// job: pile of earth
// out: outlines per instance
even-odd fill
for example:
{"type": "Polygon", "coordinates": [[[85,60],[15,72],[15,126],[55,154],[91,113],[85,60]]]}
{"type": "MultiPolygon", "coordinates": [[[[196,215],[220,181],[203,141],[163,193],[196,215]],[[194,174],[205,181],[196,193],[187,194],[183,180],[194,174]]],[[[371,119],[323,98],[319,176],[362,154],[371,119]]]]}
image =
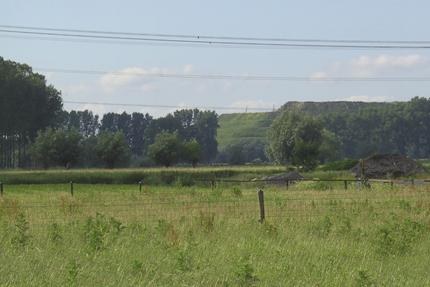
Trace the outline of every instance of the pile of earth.
{"type": "Polygon", "coordinates": [[[262,180],[272,181],[276,182],[277,181],[282,182],[291,181],[289,182],[300,180],[305,178],[299,173],[295,171],[291,171],[293,172],[282,173],[264,177],[262,180]]]}
{"type": "MultiPolygon", "coordinates": [[[[414,160],[402,155],[396,154],[377,154],[369,157],[363,160],[364,178],[395,178],[405,176],[410,176],[418,173],[425,172],[422,166],[414,160]]],[[[361,162],[354,166],[351,170],[357,178],[361,178],[361,162]]]]}

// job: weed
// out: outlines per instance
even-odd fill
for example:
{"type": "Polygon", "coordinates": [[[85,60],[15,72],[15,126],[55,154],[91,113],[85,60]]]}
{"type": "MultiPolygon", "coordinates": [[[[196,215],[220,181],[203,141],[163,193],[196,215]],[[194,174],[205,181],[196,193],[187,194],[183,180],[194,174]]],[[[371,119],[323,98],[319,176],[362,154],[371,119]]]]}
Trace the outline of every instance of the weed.
{"type": "Polygon", "coordinates": [[[255,272],[250,262],[250,260],[249,256],[244,256],[246,257],[242,257],[236,265],[234,271],[236,282],[237,282],[239,286],[252,286],[258,282],[258,279],[254,272],[255,272]]]}
{"type": "Polygon", "coordinates": [[[339,216],[338,219],[339,222],[338,223],[336,226],[336,230],[338,234],[345,235],[350,233],[352,229],[351,219],[349,217],[343,216],[339,216]]]}
{"type": "Polygon", "coordinates": [[[399,207],[404,210],[410,212],[412,209],[411,204],[409,202],[402,199],[402,200],[399,201],[399,207]]]}
{"type": "Polygon", "coordinates": [[[66,215],[73,215],[79,213],[80,209],[80,205],[78,201],[76,199],[68,197],[69,196],[61,196],[60,199],[60,208],[63,214],[64,213],[66,215]]]}
{"type": "Polygon", "coordinates": [[[97,251],[104,249],[107,243],[108,235],[112,234],[114,238],[124,229],[123,225],[120,222],[113,218],[107,219],[103,214],[97,213],[95,218],[91,217],[87,219],[84,229],[84,236],[87,243],[90,249],[97,251]]]}
{"type": "Polygon", "coordinates": [[[164,237],[165,241],[166,241],[167,245],[171,247],[180,245],[179,244],[179,235],[172,224],[164,220],[159,220],[156,228],[162,237],[164,237]]]}
{"type": "Polygon", "coordinates": [[[133,260],[132,265],[132,271],[134,274],[138,274],[142,272],[143,268],[143,263],[141,261],[137,260],[133,260]]]}
{"type": "Polygon", "coordinates": [[[323,219],[316,222],[312,225],[311,224],[310,230],[309,230],[311,234],[321,238],[324,238],[328,236],[331,230],[333,225],[332,221],[329,216],[325,216],[323,219]]]}
{"type": "Polygon", "coordinates": [[[79,272],[79,266],[76,261],[72,260],[68,265],[67,270],[68,275],[67,278],[67,282],[69,286],[78,286],[77,281],[78,276],[79,272]]]}
{"type": "Polygon", "coordinates": [[[24,213],[19,213],[16,219],[15,228],[15,233],[13,237],[12,238],[12,243],[17,246],[19,247],[23,247],[28,244],[29,241],[31,237],[29,233],[29,224],[25,217],[24,213]]]}
{"type": "Polygon", "coordinates": [[[11,218],[13,218],[17,216],[20,210],[18,201],[13,199],[9,199],[5,198],[0,200],[0,217],[3,215],[5,215],[11,218]]]}
{"type": "Polygon", "coordinates": [[[194,180],[192,176],[188,174],[180,176],[176,179],[176,185],[182,187],[189,187],[194,185],[195,184],[194,180]]]}
{"type": "Polygon", "coordinates": [[[209,213],[201,211],[199,217],[199,221],[200,225],[206,233],[207,232],[211,232],[214,230],[215,222],[215,214],[213,213],[209,213]]]}
{"type": "Polygon", "coordinates": [[[179,270],[183,272],[191,271],[192,269],[192,258],[191,256],[188,248],[183,248],[185,249],[180,249],[177,256],[177,265],[179,270]]]}
{"type": "Polygon", "coordinates": [[[232,192],[232,194],[236,197],[242,197],[242,190],[238,187],[233,187],[232,192]]]}
{"type": "Polygon", "coordinates": [[[412,248],[413,244],[420,236],[425,229],[425,225],[408,219],[407,219],[402,222],[395,220],[386,223],[378,229],[375,238],[374,243],[377,253],[384,256],[395,255],[404,255],[410,252],[412,248]]]}
{"type": "Polygon", "coordinates": [[[355,279],[355,286],[360,287],[371,287],[376,286],[376,284],[374,280],[368,275],[366,271],[359,270],[357,277],[355,279]]]}
{"type": "Polygon", "coordinates": [[[61,234],[61,230],[59,225],[56,223],[54,223],[50,225],[48,231],[48,236],[51,241],[51,242],[55,243],[59,243],[63,238],[61,234]]]}
{"type": "Polygon", "coordinates": [[[270,236],[276,236],[278,233],[278,229],[274,224],[268,223],[266,220],[262,225],[262,229],[264,233],[270,236]]]}

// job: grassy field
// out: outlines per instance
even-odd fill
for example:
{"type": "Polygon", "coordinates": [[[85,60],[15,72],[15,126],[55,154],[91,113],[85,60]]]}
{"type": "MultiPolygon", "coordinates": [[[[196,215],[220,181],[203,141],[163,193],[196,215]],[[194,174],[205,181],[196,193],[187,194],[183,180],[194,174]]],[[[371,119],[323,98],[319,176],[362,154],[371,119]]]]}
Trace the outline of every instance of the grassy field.
{"type": "Polygon", "coordinates": [[[225,114],[220,115],[219,120],[219,127],[217,131],[217,140],[219,145],[219,149],[221,150],[230,144],[232,144],[247,140],[247,141],[257,139],[266,142],[266,137],[267,131],[277,114],[278,113],[272,112],[262,113],[247,113],[225,114]]]}
{"type": "Polygon", "coordinates": [[[371,191],[352,184],[345,192],[341,184],[318,183],[300,183],[290,187],[269,185],[261,186],[257,183],[237,185],[221,184],[214,188],[199,186],[186,187],[170,186],[144,186],[141,193],[137,185],[76,184],[72,198],[67,184],[35,185],[9,185],[0,202],[0,286],[430,286],[428,268],[430,257],[430,186],[409,187],[405,186],[373,185],[371,191]],[[266,221],[260,224],[257,194],[258,187],[265,191],[266,221]]]}

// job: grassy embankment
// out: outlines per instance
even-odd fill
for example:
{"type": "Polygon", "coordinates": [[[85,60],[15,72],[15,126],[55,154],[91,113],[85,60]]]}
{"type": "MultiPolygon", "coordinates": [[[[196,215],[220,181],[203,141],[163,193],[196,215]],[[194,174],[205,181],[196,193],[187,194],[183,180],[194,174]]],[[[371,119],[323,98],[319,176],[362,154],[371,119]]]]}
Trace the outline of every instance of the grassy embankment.
{"type": "Polygon", "coordinates": [[[219,127],[217,131],[217,139],[219,146],[219,150],[223,150],[227,145],[238,143],[245,141],[252,141],[256,140],[265,143],[266,139],[267,131],[277,114],[274,112],[272,113],[247,113],[225,114],[220,115],[219,122],[219,127]]]}

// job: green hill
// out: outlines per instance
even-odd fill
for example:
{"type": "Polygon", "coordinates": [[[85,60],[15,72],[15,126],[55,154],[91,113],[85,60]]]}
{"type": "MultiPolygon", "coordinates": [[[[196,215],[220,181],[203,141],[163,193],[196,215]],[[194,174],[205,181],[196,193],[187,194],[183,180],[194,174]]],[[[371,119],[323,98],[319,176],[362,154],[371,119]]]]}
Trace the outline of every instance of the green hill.
{"type": "Polygon", "coordinates": [[[261,140],[265,142],[267,130],[278,113],[274,112],[270,112],[264,113],[246,113],[224,114],[220,115],[219,122],[218,134],[217,138],[220,150],[231,144],[247,140],[261,140]]]}
{"type": "MultiPolygon", "coordinates": [[[[262,112],[260,113],[245,113],[223,114],[219,118],[219,125],[217,138],[219,146],[219,150],[223,150],[227,146],[231,144],[247,141],[256,141],[265,142],[267,131],[272,122],[279,112],[262,112]]],[[[380,107],[392,104],[393,103],[367,102],[334,101],[336,102],[288,102],[279,109],[294,110],[310,114],[314,116],[318,116],[322,114],[329,113],[349,112],[353,113],[371,107],[380,107]]]]}

